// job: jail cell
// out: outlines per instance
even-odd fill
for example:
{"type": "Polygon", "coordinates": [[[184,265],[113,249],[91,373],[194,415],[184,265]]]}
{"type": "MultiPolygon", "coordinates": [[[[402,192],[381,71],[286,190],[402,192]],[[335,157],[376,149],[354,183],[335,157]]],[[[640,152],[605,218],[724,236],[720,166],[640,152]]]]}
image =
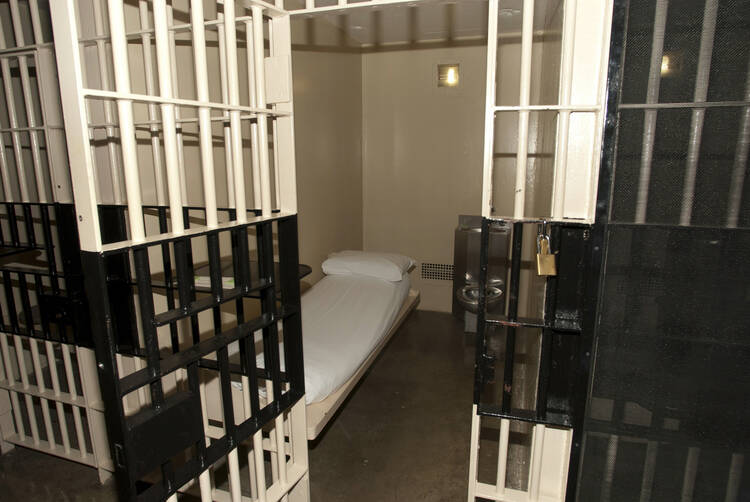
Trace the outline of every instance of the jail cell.
{"type": "Polygon", "coordinates": [[[0,336],[0,436],[3,452],[16,444],[96,467],[103,482],[113,469],[108,449],[101,397],[99,391],[83,284],[70,181],[51,27],[46,2],[12,0],[0,4],[0,77],[3,83],[0,97],[0,168],[4,193],[0,211],[0,276],[3,284],[0,290],[1,331],[0,336]]]}
{"type": "Polygon", "coordinates": [[[78,161],[70,164],[83,269],[114,469],[121,499],[158,500],[176,497],[178,490],[194,490],[204,500],[307,500],[308,492],[300,326],[289,17],[285,11],[264,2],[70,0],[50,3],[68,151],[78,161]],[[272,477],[266,481],[266,450],[270,451],[272,477]],[[239,395],[232,392],[233,382],[243,386],[239,395]],[[239,474],[247,466],[250,479],[239,474]]]}

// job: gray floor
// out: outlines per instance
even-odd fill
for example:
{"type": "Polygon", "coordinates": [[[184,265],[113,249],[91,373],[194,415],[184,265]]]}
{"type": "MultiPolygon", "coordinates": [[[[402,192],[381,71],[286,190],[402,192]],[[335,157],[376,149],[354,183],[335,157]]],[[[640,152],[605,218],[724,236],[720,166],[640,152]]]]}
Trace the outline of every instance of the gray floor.
{"type": "MultiPolygon", "coordinates": [[[[447,314],[418,311],[411,314],[319,440],[310,445],[310,468],[312,501],[317,502],[358,501],[427,501],[434,502],[463,500],[466,495],[473,373],[473,349],[468,336],[463,334],[463,324],[447,314]]],[[[17,448],[0,459],[0,501],[96,501],[115,500],[114,487],[109,483],[100,487],[94,469],[21,448],[17,448]]]]}

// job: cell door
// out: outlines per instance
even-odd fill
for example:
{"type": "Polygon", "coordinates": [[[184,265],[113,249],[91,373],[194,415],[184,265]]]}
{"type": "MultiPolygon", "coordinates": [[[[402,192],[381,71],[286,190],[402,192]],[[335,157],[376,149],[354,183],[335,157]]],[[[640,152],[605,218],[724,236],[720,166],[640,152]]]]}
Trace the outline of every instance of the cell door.
{"type": "Polygon", "coordinates": [[[286,11],[261,1],[166,0],[60,0],[50,4],[86,292],[118,493],[122,500],[176,500],[178,490],[194,489],[205,500],[308,500],[307,461],[299,286],[289,19],[286,11]]]}

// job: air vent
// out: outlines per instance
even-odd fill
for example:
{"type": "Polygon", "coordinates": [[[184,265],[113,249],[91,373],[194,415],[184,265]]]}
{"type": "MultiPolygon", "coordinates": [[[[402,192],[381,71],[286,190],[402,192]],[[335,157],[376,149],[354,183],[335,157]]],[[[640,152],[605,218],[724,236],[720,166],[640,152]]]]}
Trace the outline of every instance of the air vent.
{"type": "Polygon", "coordinates": [[[454,266],[450,264],[422,263],[421,266],[421,279],[443,280],[452,281],[454,274],[454,266]]]}

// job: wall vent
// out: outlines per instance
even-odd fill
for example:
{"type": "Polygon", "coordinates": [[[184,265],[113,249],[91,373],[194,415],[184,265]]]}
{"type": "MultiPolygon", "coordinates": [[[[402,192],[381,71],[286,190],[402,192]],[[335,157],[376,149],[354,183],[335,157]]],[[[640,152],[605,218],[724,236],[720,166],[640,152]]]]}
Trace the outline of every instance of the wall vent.
{"type": "Polygon", "coordinates": [[[450,264],[422,263],[421,266],[421,279],[444,280],[453,281],[454,272],[454,266],[450,264]]]}

